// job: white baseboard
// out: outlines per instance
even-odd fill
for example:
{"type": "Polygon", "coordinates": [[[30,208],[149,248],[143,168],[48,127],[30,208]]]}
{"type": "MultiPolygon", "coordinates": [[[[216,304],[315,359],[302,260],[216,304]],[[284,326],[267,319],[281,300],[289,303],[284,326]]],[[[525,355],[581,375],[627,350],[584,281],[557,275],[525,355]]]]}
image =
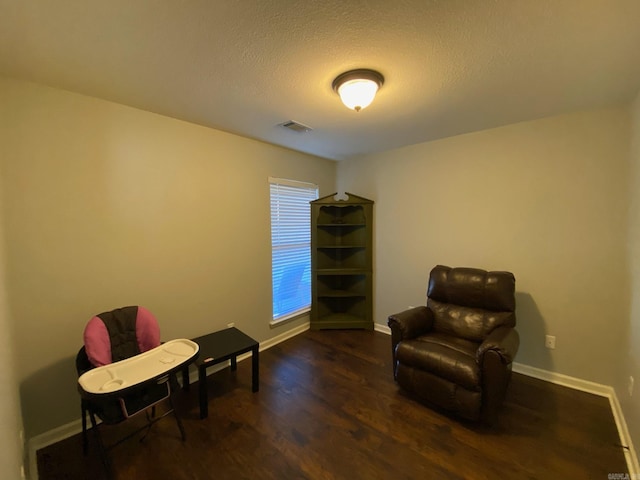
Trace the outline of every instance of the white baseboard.
{"type": "Polygon", "coordinates": [[[631,437],[629,433],[624,415],[614,389],[612,389],[612,394],[609,398],[614,418],[619,432],[621,444],[625,445],[629,448],[624,450],[625,457],[630,475],[631,478],[640,478],[640,465],[638,459],[637,453],[634,447],[631,437]]]}
{"type": "Polygon", "coordinates": [[[286,340],[302,333],[310,329],[310,322],[308,321],[277,336],[260,343],[259,351],[266,350],[286,340]]]}
{"type": "Polygon", "coordinates": [[[584,380],[558,373],[514,362],[512,371],[525,375],[552,383],[600,396],[608,397],[613,390],[612,387],[584,380]]]}
{"type": "MultiPolygon", "coordinates": [[[[80,418],[73,421],[55,428],[44,433],[35,436],[28,440],[28,452],[29,466],[28,479],[33,480],[38,480],[37,465],[37,451],[48,446],[82,432],[82,422],[80,418]]],[[[310,324],[308,321],[300,325],[259,344],[259,351],[264,351],[286,340],[302,333],[310,328],[310,324]]],[[[198,380],[198,373],[196,369],[190,369],[189,378],[189,384],[198,380]]],[[[229,363],[220,363],[222,364],[211,367],[211,373],[224,369],[229,363]]],[[[241,361],[251,356],[250,352],[237,357],[237,361],[241,361]]]]}
{"type": "Polygon", "coordinates": [[[384,334],[391,335],[391,331],[389,327],[388,326],[376,323],[374,323],[374,330],[384,334]]]}

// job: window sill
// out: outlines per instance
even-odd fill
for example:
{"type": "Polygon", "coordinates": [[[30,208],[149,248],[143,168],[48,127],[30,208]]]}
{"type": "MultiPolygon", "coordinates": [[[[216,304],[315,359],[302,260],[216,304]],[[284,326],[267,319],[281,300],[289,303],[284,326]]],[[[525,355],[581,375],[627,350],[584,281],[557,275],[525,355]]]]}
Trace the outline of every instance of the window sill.
{"type": "Polygon", "coordinates": [[[311,309],[304,309],[306,310],[299,311],[289,315],[270,321],[269,324],[270,328],[276,328],[285,324],[289,323],[293,321],[309,315],[311,309]]]}

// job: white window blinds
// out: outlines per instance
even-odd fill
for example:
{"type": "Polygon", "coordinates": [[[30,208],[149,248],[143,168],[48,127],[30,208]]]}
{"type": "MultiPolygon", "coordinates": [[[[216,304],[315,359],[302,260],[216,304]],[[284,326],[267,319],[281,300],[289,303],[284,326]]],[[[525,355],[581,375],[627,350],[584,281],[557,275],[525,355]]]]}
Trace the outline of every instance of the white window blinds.
{"type": "Polygon", "coordinates": [[[318,198],[318,185],[277,178],[269,178],[270,188],[272,257],[273,319],[274,323],[289,318],[309,310],[311,302],[311,269],[310,246],[311,239],[310,216],[310,206],[309,202],[318,198]]]}

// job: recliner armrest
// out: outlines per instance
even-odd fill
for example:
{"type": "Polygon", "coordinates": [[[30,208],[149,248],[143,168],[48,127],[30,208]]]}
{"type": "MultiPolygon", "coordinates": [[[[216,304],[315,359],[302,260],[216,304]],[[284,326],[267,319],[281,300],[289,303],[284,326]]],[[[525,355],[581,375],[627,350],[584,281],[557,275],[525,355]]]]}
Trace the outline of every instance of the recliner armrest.
{"type": "Polygon", "coordinates": [[[394,378],[396,378],[397,371],[396,348],[400,341],[414,338],[431,330],[433,326],[433,312],[425,306],[418,306],[388,317],[388,325],[391,330],[392,341],[391,343],[393,364],[394,378]]]}
{"type": "Polygon", "coordinates": [[[482,358],[487,351],[495,351],[500,357],[504,365],[512,362],[519,348],[519,334],[513,327],[498,327],[489,334],[479,347],[476,355],[476,359],[479,364],[482,364],[482,358]]]}
{"type": "Polygon", "coordinates": [[[399,341],[414,338],[431,330],[433,323],[433,315],[430,309],[425,306],[418,306],[390,316],[388,318],[388,325],[392,332],[392,336],[399,341]]]}

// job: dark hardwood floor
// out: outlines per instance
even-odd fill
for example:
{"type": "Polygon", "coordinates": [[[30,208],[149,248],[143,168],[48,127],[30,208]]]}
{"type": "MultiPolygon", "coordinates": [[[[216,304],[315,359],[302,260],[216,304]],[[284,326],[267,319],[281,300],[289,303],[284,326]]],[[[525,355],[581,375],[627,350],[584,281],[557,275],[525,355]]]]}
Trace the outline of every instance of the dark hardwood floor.
{"type": "MultiPolygon", "coordinates": [[[[491,428],[460,421],[426,407],[399,390],[392,377],[389,335],[364,331],[308,331],[260,354],[260,392],[251,393],[250,359],[240,362],[236,373],[227,368],[208,377],[209,417],[200,421],[196,388],[176,394],[176,403],[187,433],[187,440],[182,442],[175,422],[170,416],[155,424],[143,443],[134,437],[109,452],[116,480],[150,479],[474,479],[607,479],[607,474],[628,472],[608,400],[514,373],[504,409],[497,425],[491,428]]],[[[89,455],[83,457],[80,434],[38,451],[39,479],[97,479],[106,478],[91,434],[89,455]]],[[[120,436],[127,429],[124,425],[100,427],[107,443],[120,436]]]]}

